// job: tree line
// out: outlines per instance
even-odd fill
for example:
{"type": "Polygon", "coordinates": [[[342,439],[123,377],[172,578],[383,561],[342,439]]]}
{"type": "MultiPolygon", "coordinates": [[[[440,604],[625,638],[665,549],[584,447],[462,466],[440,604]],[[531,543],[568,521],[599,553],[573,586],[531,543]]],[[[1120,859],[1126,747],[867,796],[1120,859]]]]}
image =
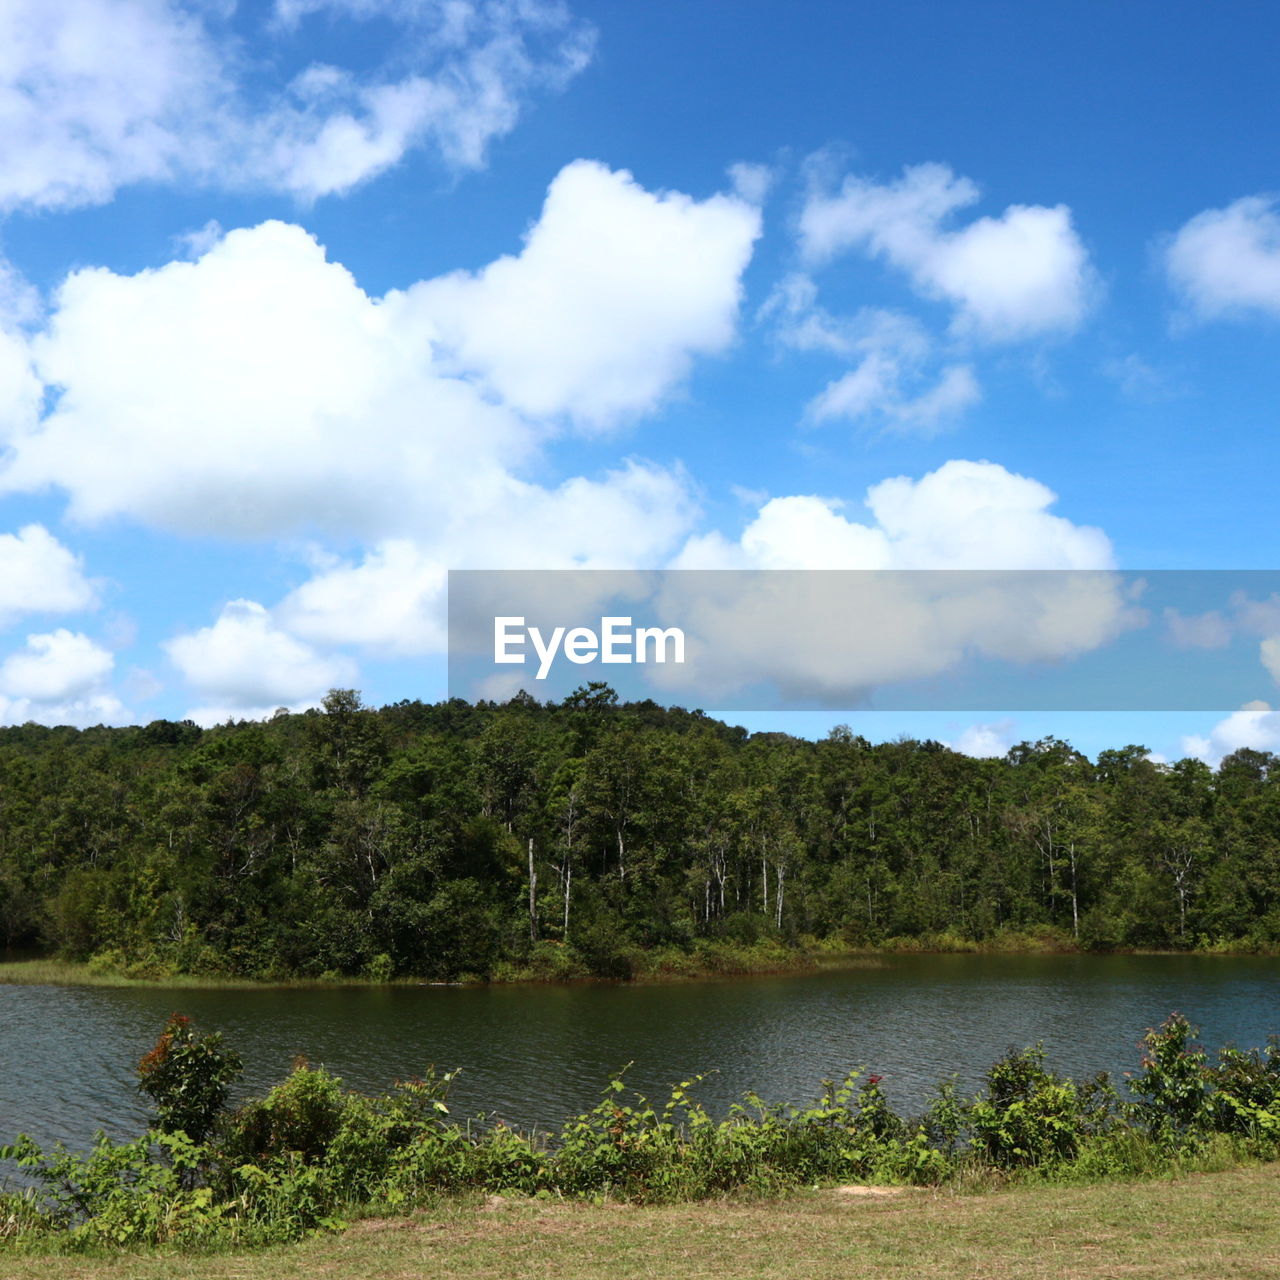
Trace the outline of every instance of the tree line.
{"type": "Polygon", "coordinates": [[[649,956],[710,954],[707,948],[1015,946],[1270,950],[1280,947],[1280,765],[1272,754],[1242,748],[1213,770],[1196,759],[1157,764],[1136,744],[1087,757],[1056,737],[1017,745],[1004,758],[972,759],[931,740],[872,743],[840,726],[819,742],[773,733],[751,734],[698,712],[619,700],[598,683],[550,705],[523,694],[505,704],[407,701],[372,709],[352,690],[333,690],[317,710],[203,730],[189,721],[82,730],[27,725],[0,730],[0,942],[143,975],[177,973],[264,977],[413,976],[428,979],[585,973],[627,977],[649,956]]]}

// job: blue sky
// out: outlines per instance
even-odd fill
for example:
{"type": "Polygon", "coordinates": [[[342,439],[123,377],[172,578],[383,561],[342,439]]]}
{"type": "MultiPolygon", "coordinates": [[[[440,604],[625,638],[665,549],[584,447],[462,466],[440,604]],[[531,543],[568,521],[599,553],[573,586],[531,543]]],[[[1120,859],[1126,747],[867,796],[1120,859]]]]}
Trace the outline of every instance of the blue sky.
{"type": "MultiPolygon", "coordinates": [[[[0,11],[0,710],[6,722],[130,723],[190,715],[206,723],[314,704],[332,684],[355,685],[373,702],[444,695],[442,573],[451,568],[1275,568],[1280,219],[1274,58],[1280,13],[1262,4],[722,3],[558,5],[547,0],[9,0],[0,11]]],[[[979,751],[1054,732],[1090,751],[1138,740],[1166,757],[1280,745],[1280,716],[1261,704],[1217,713],[734,716],[755,726],[820,733],[841,718],[874,738],[927,734],[979,751]]],[[[1254,620],[1261,675],[1273,674],[1254,620]]]]}

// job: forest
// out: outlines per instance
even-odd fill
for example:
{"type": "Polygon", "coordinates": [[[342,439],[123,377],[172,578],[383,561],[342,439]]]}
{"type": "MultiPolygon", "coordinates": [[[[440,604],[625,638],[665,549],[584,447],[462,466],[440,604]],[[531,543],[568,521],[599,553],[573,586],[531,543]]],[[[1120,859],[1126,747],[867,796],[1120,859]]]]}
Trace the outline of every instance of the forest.
{"type": "Polygon", "coordinates": [[[973,759],[930,740],[872,743],[840,726],[821,741],[745,731],[695,711],[619,701],[609,687],[595,683],[552,705],[522,694],[505,704],[407,701],[372,709],[353,690],[332,690],[319,709],[203,730],[190,721],[82,730],[27,725],[0,730],[0,943],[19,953],[43,952],[137,978],[184,974],[265,979],[450,980],[594,975],[621,979],[645,972],[760,966],[824,950],[1014,948],[1271,951],[1280,949],[1280,769],[1272,754],[1239,749],[1215,771],[1196,759],[1157,764],[1136,744],[1101,752],[1095,763],[1055,737],[1017,745],[1003,758],[973,759]]]}

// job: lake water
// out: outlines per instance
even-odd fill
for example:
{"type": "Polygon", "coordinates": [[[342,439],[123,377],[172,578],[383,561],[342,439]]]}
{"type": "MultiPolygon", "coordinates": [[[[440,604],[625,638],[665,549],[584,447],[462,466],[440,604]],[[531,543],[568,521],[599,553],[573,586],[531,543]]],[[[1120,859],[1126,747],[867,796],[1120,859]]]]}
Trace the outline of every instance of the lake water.
{"type": "Polygon", "coordinates": [[[202,1030],[220,1030],[247,1063],[242,1092],[262,1090],[279,1079],[299,1053],[335,1071],[350,1087],[376,1092],[431,1065],[463,1069],[452,1096],[454,1116],[489,1111],[518,1126],[550,1127],[596,1102],[610,1074],[631,1061],[628,1082],[658,1102],[673,1082],[708,1071],[699,1095],[713,1112],[722,1113],[749,1088],[771,1100],[806,1101],[820,1093],[820,1080],[862,1065],[881,1075],[890,1098],[901,1108],[921,1107],[936,1081],[956,1072],[967,1090],[1006,1048],[1043,1041],[1051,1067],[1077,1075],[1134,1068],[1140,1035],[1176,1009],[1200,1026],[1205,1045],[1259,1045],[1280,1028],[1280,961],[1252,957],[892,956],[858,967],[807,974],[665,985],[608,985],[352,988],[212,991],[0,986],[0,1143],[22,1130],[42,1141],[86,1146],[96,1129],[131,1137],[146,1125],[133,1068],[172,1011],[188,1013],[202,1030]]]}

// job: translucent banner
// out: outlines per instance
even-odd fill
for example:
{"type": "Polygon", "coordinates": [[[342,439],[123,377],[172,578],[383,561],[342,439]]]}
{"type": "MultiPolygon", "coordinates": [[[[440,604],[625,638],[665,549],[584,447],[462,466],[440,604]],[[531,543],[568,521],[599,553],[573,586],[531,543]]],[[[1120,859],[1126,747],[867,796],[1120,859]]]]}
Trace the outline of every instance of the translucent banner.
{"type": "Polygon", "coordinates": [[[506,701],[522,689],[541,701],[558,700],[591,681],[607,682],[626,700],[650,700],[718,711],[828,709],[853,710],[1230,710],[1275,699],[1280,689],[1280,571],[907,571],[464,571],[448,574],[449,696],[506,701]]]}

